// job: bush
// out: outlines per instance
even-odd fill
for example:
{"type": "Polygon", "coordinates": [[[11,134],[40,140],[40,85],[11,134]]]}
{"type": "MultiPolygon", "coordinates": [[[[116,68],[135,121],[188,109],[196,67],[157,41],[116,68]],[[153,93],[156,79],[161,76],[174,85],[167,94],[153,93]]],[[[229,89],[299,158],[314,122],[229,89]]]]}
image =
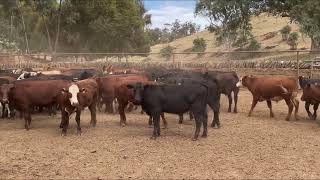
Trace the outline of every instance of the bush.
{"type": "Polygon", "coordinates": [[[251,39],[251,40],[247,48],[247,50],[252,51],[259,50],[261,48],[261,44],[255,39],[251,39]]]}
{"type": "Polygon", "coordinates": [[[160,50],[160,53],[161,57],[165,57],[167,59],[165,60],[170,60],[170,59],[175,48],[169,45],[165,47],[160,50]]]}
{"type": "Polygon", "coordinates": [[[280,31],[280,32],[282,35],[282,39],[283,41],[287,41],[289,37],[289,35],[292,29],[291,28],[289,25],[287,25],[283,27],[280,31]]]}
{"type": "MultiPolygon", "coordinates": [[[[192,50],[194,52],[204,52],[206,50],[207,44],[205,40],[206,39],[200,38],[196,38],[195,40],[194,38],[192,50]]],[[[200,53],[197,55],[200,56],[200,53]]]]}
{"type": "Polygon", "coordinates": [[[287,41],[288,45],[290,45],[291,49],[290,47],[291,50],[296,50],[297,48],[299,36],[300,35],[296,32],[292,32],[294,33],[290,33],[290,34],[287,41]]]}

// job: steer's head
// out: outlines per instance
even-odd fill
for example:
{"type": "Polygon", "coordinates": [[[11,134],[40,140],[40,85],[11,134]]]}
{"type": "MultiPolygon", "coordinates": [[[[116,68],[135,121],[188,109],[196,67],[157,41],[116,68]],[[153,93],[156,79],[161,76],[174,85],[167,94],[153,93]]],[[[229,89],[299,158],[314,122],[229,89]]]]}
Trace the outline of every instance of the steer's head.
{"type": "Polygon", "coordinates": [[[247,76],[242,76],[244,77],[240,78],[239,82],[235,85],[238,87],[242,87],[241,86],[247,87],[250,82],[251,77],[247,76]]]}
{"type": "Polygon", "coordinates": [[[4,84],[0,86],[0,100],[1,102],[6,104],[9,103],[9,94],[10,90],[15,86],[12,84],[4,84]]]}
{"type": "Polygon", "coordinates": [[[136,105],[141,103],[141,102],[143,98],[143,90],[144,92],[145,85],[141,83],[136,83],[134,84],[128,84],[127,87],[129,89],[133,89],[134,101],[133,103],[136,105]]]}
{"type": "Polygon", "coordinates": [[[71,105],[75,107],[78,107],[79,105],[79,99],[80,93],[84,93],[87,91],[84,88],[80,89],[79,88],[77,84],[72,84],[67,88],[63,88],[62,92],[64,93],[62,94],[66,94],[66,95],[69,100],[71,105]]]}

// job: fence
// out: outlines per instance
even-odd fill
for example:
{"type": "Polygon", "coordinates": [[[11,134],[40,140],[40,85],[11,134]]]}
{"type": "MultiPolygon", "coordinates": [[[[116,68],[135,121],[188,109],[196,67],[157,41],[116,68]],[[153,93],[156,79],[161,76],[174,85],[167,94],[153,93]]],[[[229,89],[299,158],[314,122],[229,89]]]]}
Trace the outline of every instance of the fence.
{"type": "Polygon", "coordinates": [[[39,68],[74,67],[102,67],[102,65],[114,64],[118,66],[124,67],[147,68],[151,66],[160,66],[172,68],[182,68],[186,69],[193,68],[205,68],[224,71],[237,71],[240,75],[244,74],[267,75],[294,75],[299,76],[299,75],[320,77],[320,51],[315,51],[300,50],[296,51],[230,51],[208,52],[201,52],[197,53],[191,52],[180,52],[173,53],[165,58],[159,53],[63,53],[47,54],[43,53],[37,54],[0,54],[0,58],[1,68],[22,68],[26,67],[39,68]]]}

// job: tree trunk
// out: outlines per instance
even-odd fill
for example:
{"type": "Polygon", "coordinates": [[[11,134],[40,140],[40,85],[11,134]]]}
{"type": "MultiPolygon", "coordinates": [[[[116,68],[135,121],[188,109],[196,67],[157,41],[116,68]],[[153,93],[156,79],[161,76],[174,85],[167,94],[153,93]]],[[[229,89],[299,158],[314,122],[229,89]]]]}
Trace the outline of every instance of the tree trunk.
{"type": "Polygon", "coordinates": [[[26,46],[26,53],[29,53],[29,44],[27,35],[26,28],[25,24],[24,17],[20,8],[19,1],[20,0],[16,0],[16,5],[20,14],[23,27],[25,40],[26,46]]]}
{"type": "Polygon", "coordinates": [[[311,50],[314,51],[319,51],[320,49],[320,43],[319,38],[311,37],[311,50]]]}
{"type": "Polygon", "coordinates": [[[44,22],[47,35],[49,50],[51,54],[52,52],[52,46],[51,39],[49,31],[46,20],[45,19],[43,14],[41,14],[42,18],[44,22]]]}
{"type": "Polygon", "coordinates": [[[60,31],[60,26],[61,12],[61,6],[62,0],[60,0],[59,3],[59,11],[58,18],[57,27],[57,31],[55,41],[54,48],[54,52],[56,52],[58,44],[59,37],[60,31]]]}

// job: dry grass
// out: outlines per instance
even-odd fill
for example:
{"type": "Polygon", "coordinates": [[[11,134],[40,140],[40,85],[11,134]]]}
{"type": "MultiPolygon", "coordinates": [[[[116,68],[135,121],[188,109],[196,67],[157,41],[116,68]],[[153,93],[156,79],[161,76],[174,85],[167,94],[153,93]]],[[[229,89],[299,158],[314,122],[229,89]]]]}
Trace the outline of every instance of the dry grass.
{"type": "MultiPolygon", "coordinates": [[[[299,32],[299,28],[297,24],[291,23],[288,18],[277,17],[269,16],[267,14],[263,14],[252,18],[253,32],[254,36],[261,44],[263,50],[268,46],[276,46],[270,50],[288,50],[290,49],[289,45],[285,42],[281,40],[281,34],[279,30],[288,24],[292,27],[292,31],[299,32]],[[270,39],[266,39],[266,34],[270,33],[273,32],[278,32],[277,35],[270,39]]],[[[156,53],[160,52],[161,49],[169,44],[171,46],[176,47],[175,52],[183,52],[190,51],[193,45],[193,40],[198,37],[203,38],[207,41],[207,47],[206,52],[225,51],[231,50],[221,46],[217,46],[215,42],[215,38],[214,34],[207,31],[204,31],[190,36],[178,39],[170,43],[160,44],[156,45],[151,48],[151,52],[156,53]]],[[[211,61],[217,59],[221,60],[221,58],[212,58],[211,54],[199,58],[195,55],[180,55],[176,57],[176,61],[211,61]]],[[[298,44],[298,48],[310,48],[310,38],[304,37],[300,33],[300,38],[298,44]]],[[[151,55],[150,58],[154,61],[165,61],[164,59],[159,57],[159,55],[151,55]]]]}

